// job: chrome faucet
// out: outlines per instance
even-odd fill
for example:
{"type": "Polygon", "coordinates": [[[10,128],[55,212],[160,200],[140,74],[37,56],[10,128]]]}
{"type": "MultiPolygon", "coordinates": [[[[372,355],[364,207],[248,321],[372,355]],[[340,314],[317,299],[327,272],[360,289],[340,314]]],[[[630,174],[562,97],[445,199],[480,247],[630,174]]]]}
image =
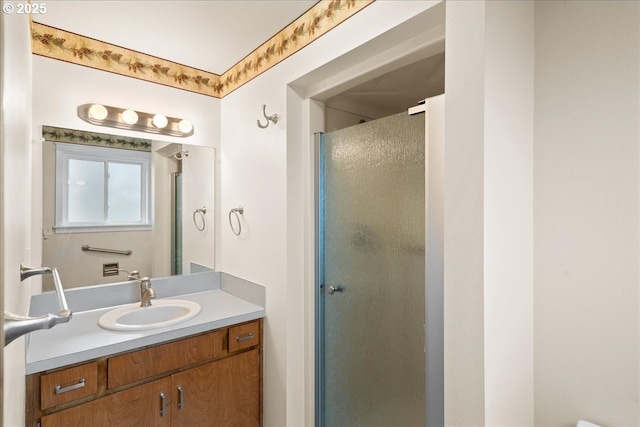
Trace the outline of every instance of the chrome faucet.
{"type": "Polygon", "coordinates": [[[39,267],[28,267],[20,264],[20,278],[21,282],[28,278],[36,275],[51,274],[53,278],[54,285],[60,310],[58,314],[49,314],[38,317],[29,317],[21,316],[5,311],[3,316],[4,322],[3,326],[5,337],[5,346],[21,336],[33,331],[40,329],[49,329],[57,324],[69,322],[72,316],[71,310],[69,310],[57,268],[39,267]]]}
{"type": "Polygon", "coordinates": [[[131,272],[121,269],[117,270],[128,274],[128,280],[136,280],[139,282],[140,286],[141,302],[140,307],[148,307],[152,305],[150,300],[155,297],[155,292],[151,286],[151,281],[149,277],[140,277],[139,271],[133,269],[131,272]]]}
{"type": "Polygon", "coordinates": [[[149,277],[144,277],[140,279],[141,302],[140,307],[148,307],[152,305],[150,300],[155,297],[155,292],[151,286],[151,282],[149,277]]]}

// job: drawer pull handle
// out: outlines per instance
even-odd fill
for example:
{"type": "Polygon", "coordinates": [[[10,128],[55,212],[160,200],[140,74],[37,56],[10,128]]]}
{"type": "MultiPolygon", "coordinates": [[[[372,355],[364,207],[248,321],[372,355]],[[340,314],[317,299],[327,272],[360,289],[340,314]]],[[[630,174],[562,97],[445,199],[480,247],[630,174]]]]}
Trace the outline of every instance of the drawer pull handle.
{"type": "Polygon", "coordinates": [[[254,336],[252,333],[248,333],[247,335],[242,337],[238,336],[235,337],[236,342],[242,342],[250,340],[254,338],[254,336]]]}
{"type": "Polygon", "coordinates": [[[184,407],[184,390],[182,386],[179,386],[177,387],[179,395],[179,400],[177,405],[178,409],[183,409],[184,407]]]}
{"type": "Polygon", "coordinates": [[[165,415],[166,411],[166,402],[165,395],[162,391],[160,394],[161,405],[160,416],[162,417],[165,415]]]}
{"type": "Polygon", "coordinates": [[[85,379],[81,378],[77,384],[74,384],[66,387],[62,387],[59,385],[55,385],[54,390],[56,395],[68,392],[77,389],[81,388],[85,386],[85,379]]]}

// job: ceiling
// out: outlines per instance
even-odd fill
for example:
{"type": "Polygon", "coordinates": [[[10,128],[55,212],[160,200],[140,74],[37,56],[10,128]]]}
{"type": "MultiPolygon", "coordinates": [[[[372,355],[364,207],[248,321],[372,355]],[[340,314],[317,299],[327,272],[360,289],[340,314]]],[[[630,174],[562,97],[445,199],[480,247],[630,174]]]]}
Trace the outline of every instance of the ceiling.
{"type": "Polygon", "coordinates": [[[410,107],[414,106],[424,99],[444,93],[445,61],[445,53],[441,52],[377,77],[346,90],[341,93],[326,100],[326,105],[340,110],[355,112],[370,119],[374,119],[405,111],[410,107]]]}
{"type": "Polygon", "coordinates": [[[138,0],[134,1],[74,0],[52,0],[47,3],[47,12],[33,17],[35,21],[61,29],[213,73],[222,74],[313,6],[318,0],[299,0],[261,1],[257,0],[169,1],[138,0]]]}

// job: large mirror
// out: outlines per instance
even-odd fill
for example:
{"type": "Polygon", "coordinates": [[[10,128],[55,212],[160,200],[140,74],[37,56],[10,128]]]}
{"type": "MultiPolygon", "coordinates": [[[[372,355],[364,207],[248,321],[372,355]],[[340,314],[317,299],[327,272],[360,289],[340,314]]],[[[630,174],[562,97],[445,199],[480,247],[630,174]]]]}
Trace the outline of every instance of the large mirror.
{"type": "MultiPolygon", "coordinates": [[[[142,276],[159,277],[194,272],[214,267],[214,176],[215,154],[214,148],[118,136],[43,126],[43,193],[42,264],[58,267],[66,288],[125,281],[128,277],[117,270],[138,270],[142,276]]],[[[43,290],[52,290],[52,283],[43,280],[43,290]]]]}

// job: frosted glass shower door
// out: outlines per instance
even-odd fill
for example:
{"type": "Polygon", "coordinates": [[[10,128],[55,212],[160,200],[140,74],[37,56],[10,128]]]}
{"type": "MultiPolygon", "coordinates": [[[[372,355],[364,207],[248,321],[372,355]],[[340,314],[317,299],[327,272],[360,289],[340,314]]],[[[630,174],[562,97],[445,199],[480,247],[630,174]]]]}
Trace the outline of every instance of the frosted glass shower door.
{"type": "Polygon", "coordinates": [[[325,134],[321,137],[319,151],[319,278],[321,286],[319,330],[319,423],[328,427],[421,426],[426,425],[425,402],[425,145],[424,115],[410,116],[404,113],[325,134]]]}

